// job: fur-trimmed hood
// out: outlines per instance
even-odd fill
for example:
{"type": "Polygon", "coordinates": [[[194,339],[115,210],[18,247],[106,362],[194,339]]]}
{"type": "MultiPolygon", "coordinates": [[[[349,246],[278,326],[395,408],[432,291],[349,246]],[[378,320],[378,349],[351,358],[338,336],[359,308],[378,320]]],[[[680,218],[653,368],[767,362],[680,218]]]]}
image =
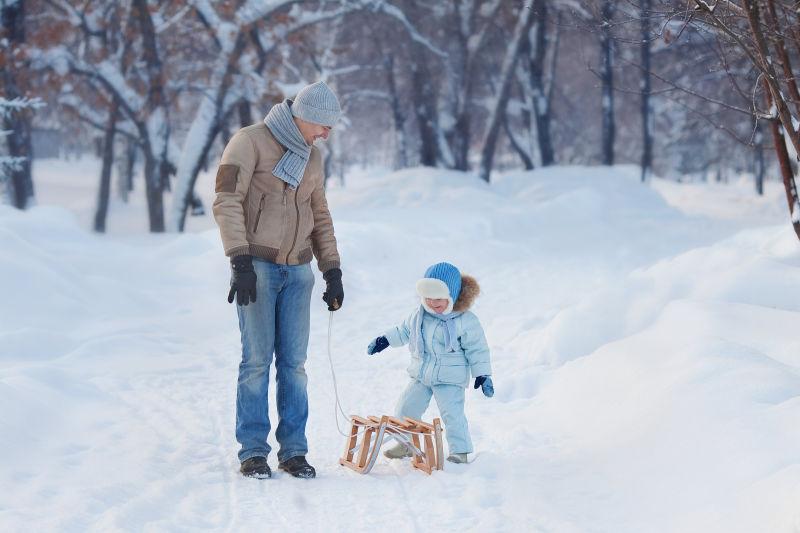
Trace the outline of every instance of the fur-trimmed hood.
{"type": "Polygon", "coordinates": [[[469,275],[461,274],[461,291],[453,307],[453,312],[463,312],[469,310],[480,293],[480,287],[476,279],[469,275]]]}

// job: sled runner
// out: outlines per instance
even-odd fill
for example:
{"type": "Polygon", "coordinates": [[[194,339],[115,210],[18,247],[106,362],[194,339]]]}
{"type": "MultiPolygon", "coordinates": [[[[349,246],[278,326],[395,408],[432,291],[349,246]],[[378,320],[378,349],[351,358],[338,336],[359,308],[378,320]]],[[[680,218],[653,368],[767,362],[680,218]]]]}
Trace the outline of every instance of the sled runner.
{"type": "Polygon", "coordinates": [[[342,466],[346,466],[362,474],[368,473],[374,465],[382,445],[386,439],[392,438],[406,445],[412,453],[412,466],[429,474],[434,470],[443,470],[443,452],[441,423],[439,418],[434,419],[432,424],[409,418],[401,419],[385,415],[379,418],[374,416],[362,417],[353,414],[351,418],[351,427],[343,457],[338,461],[342,466]]]}

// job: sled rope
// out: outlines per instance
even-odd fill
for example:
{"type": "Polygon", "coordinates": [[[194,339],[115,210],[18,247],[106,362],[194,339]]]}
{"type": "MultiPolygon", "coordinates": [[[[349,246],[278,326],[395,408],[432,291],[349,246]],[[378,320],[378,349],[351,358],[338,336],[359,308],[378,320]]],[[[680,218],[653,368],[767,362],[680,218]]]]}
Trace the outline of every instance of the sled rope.
{"type": "Polygon", "coordinates": [[[340,415],[345,418],[349,423],[350,417],[345,412],[341,404],[338,389],[338,385],[332,359],[332,352],[331,348],[332,336],[332,329],[333,311],[329,311],[329,317],[327,339],[327,354],[331,372],[335,395],[334,414],[337,430],[342,436],[349,437],[350,435],[342,431],[340,427],[339,417],[340,415]]]}
{"type": "MultiPolygon", "coordinates": [[[[332,329],[333,311],[330,311],[329,316],[327,339],[327,354],[333,382],[335,397],[334,412],[334,416],[336,423],[337,431],[344,437],[351,437],[351,434],[343,432],[340,426],[339,416],[343,417],[349,423],[351,419],[346,413],[342,406],[338,390],[338,384],[332,359],[332,329]]],[[[409,437],[404,437],[400,435],[386,435],[384,441],[390,439],[394,439],[404,443],[411,448],[412,452],[421,453],[420,450],[413,446],[409,437]]],[[[395,431],[411,435],[415,434],[420,435],[425,434],[422,432],[403,429],[398,427],[395,431]]],[[[358,431],[359,435],[366,431],[366,427],[358,431]]]]}

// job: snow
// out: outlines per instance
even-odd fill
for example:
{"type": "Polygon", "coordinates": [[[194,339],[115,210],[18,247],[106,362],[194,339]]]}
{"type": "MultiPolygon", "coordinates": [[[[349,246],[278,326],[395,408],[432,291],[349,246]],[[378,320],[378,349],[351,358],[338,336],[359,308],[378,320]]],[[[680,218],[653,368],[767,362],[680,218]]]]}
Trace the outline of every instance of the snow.
{"type": "MultiPolygon", "coordinates": [[[[430,476],[381,457],[368,477],[337,465],[344,443],[335,425],[333,384],[326,351],[328,315],[320,299],[324,285],[318,272],[312,300],[312,328],[309,352],[309,459],[320,472],[316,481],[295,480],[278,472],[274,480],[244,480],[237,472],[234,414],[239,335],[234,309],[225,301],[229,269],[211,217],[187,219],[187,234],[147,234],[141,180],[129,205],[111,202],[108,236],[88,233],[99,162],[34,162],[40,206],[21,212],[0,205],[0,424],[4,451],[0,463],[0,528],[4,531],[245,530],[359,531],[389,526],[398,531],[751,531],[792,532],[800,526],[800,247],[788,221],[780,182],[768,181],[763,199],[747,184],[678,184],[656,179],[642,186],[638,167],[560,167],[497,175],[490,186],[471,174],[431,169],[354,172],[328,194],[340,245],[347,299],[333,320],[332,356],[342,403],[347,411],[364,415],[390,413],[406,381],[407,351],[392,348],[369,358],[364,349],[375,334],[400,321],[415,305],[414,282],[431,262],[448,259],[478,279],[484,290],[475,307],[492,349],[495,398],[467,390],[467,413],[477,453],[471,465],[450,465],[430,476]]],[[[213,194],[213,171],[200,174],[197,190],[205,200],[213,194]]]]}

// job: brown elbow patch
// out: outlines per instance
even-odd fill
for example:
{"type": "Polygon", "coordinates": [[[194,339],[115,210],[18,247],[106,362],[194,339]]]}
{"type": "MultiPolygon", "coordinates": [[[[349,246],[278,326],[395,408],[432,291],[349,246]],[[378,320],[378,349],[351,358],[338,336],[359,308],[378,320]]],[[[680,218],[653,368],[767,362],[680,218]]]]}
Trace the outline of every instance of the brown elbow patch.
{"type": "Polygon", "coordinates": [[[220,164],[218,170],[216,180],[215,193],[230,193],[235,192],[237,179],[239,168],[237,165],[225,164],[220,164]]]}

